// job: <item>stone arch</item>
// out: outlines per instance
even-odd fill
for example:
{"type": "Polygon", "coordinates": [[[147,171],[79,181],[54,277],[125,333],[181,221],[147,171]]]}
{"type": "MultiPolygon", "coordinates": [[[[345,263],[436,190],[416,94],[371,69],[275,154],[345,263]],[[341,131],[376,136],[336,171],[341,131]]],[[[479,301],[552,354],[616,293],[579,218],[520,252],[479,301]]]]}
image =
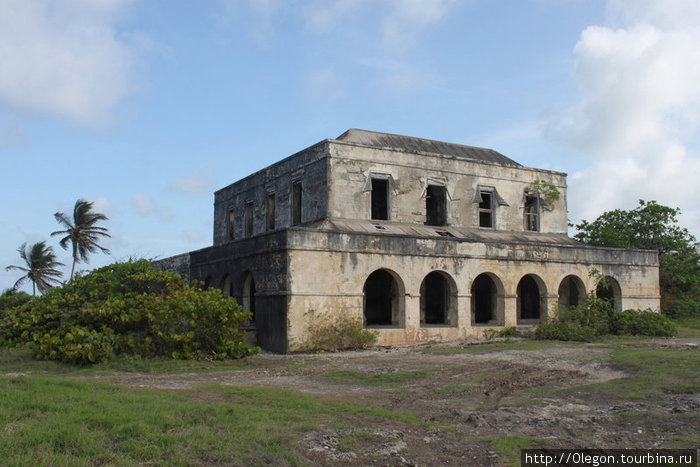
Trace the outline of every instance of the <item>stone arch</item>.
{"type": "Polygon", "coordinates": [[[516,293],[517,297],[517,322],[525,324],[539,322],[543,316],[546,316],[546,286],[540,277],[534,274],[527,274],[521,278],[518,284],[516,293]]]}
{"type": "Polygon", "coordinates": [[[426,275],[421,284],[420,289],[420,321],[421,325],[457,325],[457,286],[453,279],[448,273],[441,271],[433,271],[426,275]]]}
{"type": "Polygon", "coordinates": [[[558,289],[558,306],[559,312],[565,312],[574,307],[582,303],[586,293],[583,281],[577,275],[567,275],[561,282],[558,289]]]}
{"type": "Polygon", "coordinates": [[[221,289],[222,293],[225,298],[229,298],[234,296],[233,286],[233,282],[231,277],[229,274],[225,274],[222,280],[221,285],[221,289]]]}
{"type": "Polygon", "coordinates": [[[610,276],[606,276],[599,281],[596,287],[596,297],[609,300],[612,304],[615,310],[620,311],[622,310],[622,297],[621,288],[617,280],[610,276]]]}
{"type": "Polygon", "coordinates": [[[245,271],[241,278],[241,304],[243,311],[252,314],[249,320],[251,324],[255,321],[256,293],[255,282],[252,273],[245,271]]]}
{"type": "Polygon", "coordinates": [[[403,326],[404,320],[404,303],[405,289],[403,283],[398,275],[392,271],[385,269],[378,269],[370,274],[364,283],[363,292],[363,317],[365,326],[403,326]]]}
{"type": "Polygon", "coordinates": [[[504,288],[502,282],[495,274],[486,272],[477,276],[472,283],[471,290],[471,298],[472,320],[472,324],[495,325],[502,325],[504,313],[504,288]]]}

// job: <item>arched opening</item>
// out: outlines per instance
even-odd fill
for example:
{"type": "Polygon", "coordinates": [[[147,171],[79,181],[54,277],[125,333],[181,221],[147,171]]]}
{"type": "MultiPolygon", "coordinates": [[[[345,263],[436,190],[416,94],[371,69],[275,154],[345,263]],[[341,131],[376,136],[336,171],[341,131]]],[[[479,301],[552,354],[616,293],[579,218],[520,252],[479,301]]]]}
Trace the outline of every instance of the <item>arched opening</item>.
{"type": "Polygon", "coordinates": [[[226,298],[232,297],[234,295],[233,286],[232,280],[230,275],[226,274],[223,278],[221,285],[222,294],[226,298]]]}
{"type": "Polygon", "coordinates": [[[606,276],[598,282],[596,289],[596,297],[609,300],[616,311],[621,311],[622,307],[621,300],[621,289],[617,280],[610,276],[606,276]]]}
{"type": "Polygon", "coordinates": [[[420,288],[420,321],[422,325],[443,325],[456,324],[457,298],[456,286],[449,275],[443,272],[433,271],[426,276],[423,281],[420,288]]]}
{"type": "Polygon", "coordinates": [[[213,280],[212,276],[207,276],[204,281],[203,285],[203,289],[206,290],[208,290],[211,285],[213,281],[213,280]]]}
{"type": "Polygon", "coordinates": [[[474,324],[490,324],[495,325],[499,324],[500,318],[500,314],[498,310],[502,308],[502,294],[499,294],[499,286],[495,277],[488,273],[483,273],[476,277],[472,284],[471,291],[472,319],[474,324]]]}
{"type": "Polygon", "coordinates": [[[518,284],[517,291],[517,310],[518,322],[526,323],[540,320],[543,311],[545,307],[543,301],[545,294],[544,285],[540,284],[541,280],[537,281],[537,276],[531,274],[523,277],[518,284]]]}
{"type": "Polygon", "coordinates": [[[249,320],[251,324],[255,322],[255,283],[252,275],[249,271],[243,274],[241,282],[241,299],[243,311],[251,314],[251,318],[249,320]]]}
{"type": "Polygon", "coordinates": [[[565,312],[576,306],[580,305],[585,295],[585,286],[582,280],[578,277],[574,275],[568,275],[562,281],[558,289],[558,300],[559,312],[565,312]]]}
{"type": "Polygon", "coordinates": [[[402,325],[403,311],[403,287],[394,274],[386,270],[380,269],[370,274],[365,283],[363,288],[364,300],[364,322],[366,326],[398,326],[402,325]]]}

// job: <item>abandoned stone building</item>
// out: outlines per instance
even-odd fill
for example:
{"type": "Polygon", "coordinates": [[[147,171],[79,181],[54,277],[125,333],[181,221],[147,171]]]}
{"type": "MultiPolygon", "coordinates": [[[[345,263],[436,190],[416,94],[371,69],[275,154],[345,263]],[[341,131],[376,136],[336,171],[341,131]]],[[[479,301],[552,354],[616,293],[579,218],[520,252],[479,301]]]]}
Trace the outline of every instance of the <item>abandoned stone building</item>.
{"type": "Polygon", "coordinates": [[[577,303],[591,290],[613,299],[617,308],[660,308],[657,252],[588,247],[567,236],[566,174],[525,167],[493,150],[403,136],[351,129],[337,138],[325,140],[215,192],[213,246],[156,262],[158,267],[173,270],[222,289],[224,295],[234,297],[254,316],[250,323],[260,347],[277,352],[295,351],[304,342],[309,326],[342,314],[361,320],[367,328],[377,329],[381,346],[456,340],[511,326],[531,326],[577,303]],[[610,281],[603,288],[590,273],[595,268],[610,281]],[[560,196],[543,197],[542,185],[560,196]]]}

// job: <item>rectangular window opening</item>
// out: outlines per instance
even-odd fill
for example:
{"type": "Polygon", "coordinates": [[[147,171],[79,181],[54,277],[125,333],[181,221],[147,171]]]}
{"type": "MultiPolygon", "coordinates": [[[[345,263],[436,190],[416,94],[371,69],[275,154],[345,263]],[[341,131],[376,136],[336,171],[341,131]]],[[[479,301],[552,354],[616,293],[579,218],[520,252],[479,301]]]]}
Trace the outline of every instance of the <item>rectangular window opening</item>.
{"type": "Polygon", "coordinates": [[[493,197],[493,193],[488,191],[481,191],[480,194],[481,200],[479,204],[479,227],[488,228],[494,228],[494,220],[493,197]]]}
{"type": "Polygon", "coordinates": [[[387,179],[372,178],[371,183],[371,219],[376,220],[389,220],[389,194],[388,192],[389,184],[387,179]]]}
{"type": "Polygon", "coordinates": [[[267,195],[266,200],[266,226],[267,230],[275,230],[275,195],[276,194],[272,193],[267,195]]]}
{"type": "Polygon", "coordinates": [[[253,235],[253,216],[254,206],[253,202],[248,202],[245,206],[244,215],[245,234],[248,238],[253,235]]]}
{"type": "Polygon", "coordinates": [[[292,186],[292,200],[291,204],[292,214],[292,225],[296,225],[302,223],[302,186],[301,182],[294,182],[292,186]]]}
{"type": "Polygon", "coordinates": [[[524,212],[524,216],[525,230],[530,231],[539,231],[539,198],[536,196],[526,196],[525,199],[524,212]]]}
{"type": "Polygon", "coordinates": [[[234,220],[235,216],[233,210],[229,210],[228,212],[227,219],[227,230],[228,240],[234,240],[235,236],[234,227],[234,220]]]}
{"type": "Polygon", "coordinates": [[[429,185],[426,191],[426,225],[443,226],[447,224],[446,190],[445,186],[429,185]]]}

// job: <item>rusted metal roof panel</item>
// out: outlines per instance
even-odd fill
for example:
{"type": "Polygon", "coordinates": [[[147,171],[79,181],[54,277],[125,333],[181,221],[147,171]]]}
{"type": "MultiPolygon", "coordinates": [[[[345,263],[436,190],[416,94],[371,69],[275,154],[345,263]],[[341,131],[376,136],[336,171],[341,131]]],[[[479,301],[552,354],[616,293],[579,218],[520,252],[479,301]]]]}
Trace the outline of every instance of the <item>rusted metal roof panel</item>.
{"type": "Polygon", "coordinates": [[[459,158],[472,160],[512,167],[522,167],[522,165],[503,155],[491,149],[463,145],[437,141],[413,137],[381,133],[357,129],[349,129],[335,140],[380,149],[389,149],[412,153],[448,155],[459,158]]]}

